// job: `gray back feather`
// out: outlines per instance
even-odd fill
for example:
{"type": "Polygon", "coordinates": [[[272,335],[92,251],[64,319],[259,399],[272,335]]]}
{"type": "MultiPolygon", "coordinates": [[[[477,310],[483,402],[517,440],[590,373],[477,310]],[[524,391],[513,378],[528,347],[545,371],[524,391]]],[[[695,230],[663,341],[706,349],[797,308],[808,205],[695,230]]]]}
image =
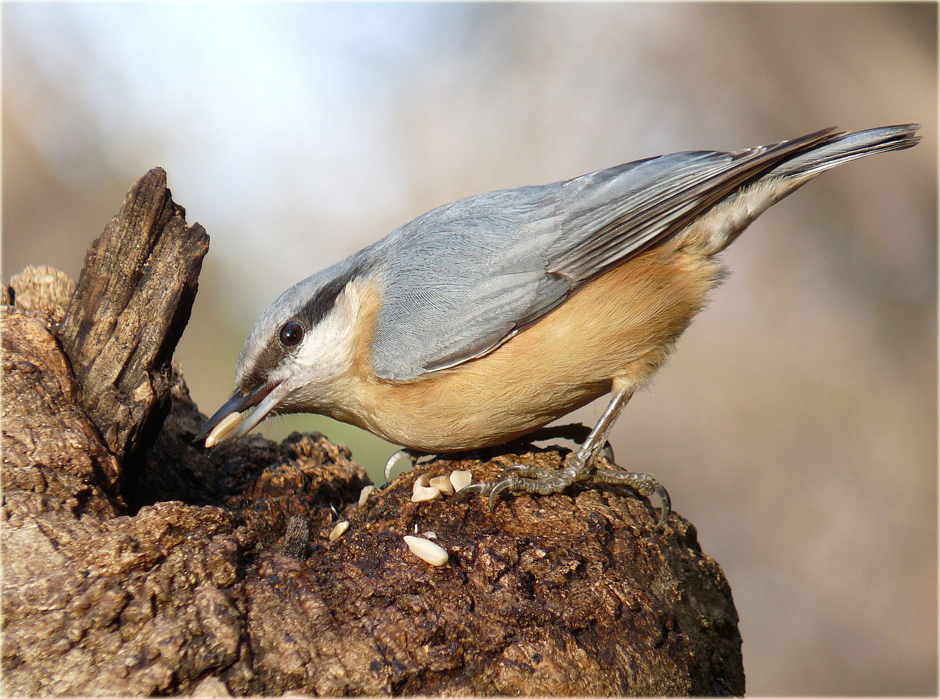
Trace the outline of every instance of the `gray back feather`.
{"type": "Polygon", "coordinates": [[[867,153],[912,146],[910,127],[888,127],[846,136],[826,130],[788,141],[738,152],[685,152],[638,161],[553,184],[493,192],[456,201],[426,213],[362,252],[383,286],[383,300],[372,343],[374,372],[381,378],[405,381],[485,354],[563,302],[578,286],[679,232],[706,210],[762,176],[789,177],[820,171],[867,153]],[[885,145],[890,138],[904,144],[885,145]]]}

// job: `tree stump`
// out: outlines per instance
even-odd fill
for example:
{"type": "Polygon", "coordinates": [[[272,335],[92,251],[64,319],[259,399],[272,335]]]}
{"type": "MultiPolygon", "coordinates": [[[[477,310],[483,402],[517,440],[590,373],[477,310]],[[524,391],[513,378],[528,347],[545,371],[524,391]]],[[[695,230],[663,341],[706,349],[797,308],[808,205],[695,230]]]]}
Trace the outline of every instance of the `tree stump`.
{"type": "Polygon", "coordinates": [[[694,527],[676,514],[656,533],[657,514],[646,501],[622,490],[572,490],[559,495],[503,498],[491,513],[484,498],[410,501],[415,478],[469,468],[475,480],[493,479],[512,462],[559,467],[565,449],[511,446],[428,461],[357,503],[368,478],[346,451],[316,434],[294,434],[278,445],[253,435],[209,453],[190,441],[205,419],[193,403],[172,354],[188,318],[209,236],[172,201],[161,169],[139,180],[105,233],[93,244],[77,287],[52,269],[32,268],[14,278],[2,293],[2,555],[2,687],[4,695],[191,694],[223,696],[250,694],[595,695],[744,694],[741,642],[731,592],[718,564],[699,550],[694,527]],[[403,536],[431,532],[449,559],[438,568],[410,553],[403,536]],[[329,537],[339,519],[350,523],[344,535],[329,537]]]}

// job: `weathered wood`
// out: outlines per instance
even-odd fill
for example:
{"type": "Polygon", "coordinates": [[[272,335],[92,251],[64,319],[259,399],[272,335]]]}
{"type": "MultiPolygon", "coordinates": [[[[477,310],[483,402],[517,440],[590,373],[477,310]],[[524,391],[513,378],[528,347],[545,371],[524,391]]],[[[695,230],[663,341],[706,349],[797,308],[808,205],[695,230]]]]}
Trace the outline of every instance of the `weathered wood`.
{"type": "Polygon", "coordinates": [[[131,456],[154,436],[169,408],[170,360],[190,316],[203,258],[208,251],[209,237],[200,224],[186,225],[184,208],[173,202],[163,169],[154,168],[138,181],[128,193],[120,211],[89,250],[71,305],[56,333],[83,390],[82,405],[101,432],[110,450],[120,459],[131,456]]]}
{"type": "Polygon", "coordinates": [[[164,187],[162,172],[152,171],[129,195],[121,214],[94,247],[59,336],[69,338],[76,374],[49,330],[61,316],[71,288],[55,270],[32,271],[2,290],[2,345],[2,510],[2,695],[282,694],[563,695],[744,694],[741,642],[730,590],[718,564],[700,550],[693,526],[674,513],[660,533],[650,503],[621,490],[572,490],[559,495],[506,497],[490,512],[483,498],[410,502],[415,478],[470,468],[476,479],[491,479],[512,462],[557,469],[567,451],[514,445],[425,462],[356,505],[367,478],[348,452],[317,435],[293,435],[278,445],[254,435],[209,452],[191,440],[203,422],[170,355],[187,316],[196,279],[181,271],[175,290],[154,291],[152,279],[167,279],[166,259],[202,258],[207,240],[200,228],[187,229],[164,187]],[[433,531],[450,560],[435,568],[410,553],[403,536],[433,531]],[[163,425],[152,440],[143,438],[139,421],[163,425]],[[339,518],[350,528],[335,542],[328,537],[339,518]],[[98,277],[110,268],[126,281],[118,284],[98,277]],[[171,406],[165,421],[155,421],[162,400],[171,406]],[[143,239],[156,241],[147,254],[138,247],[143,239]]]}
{"type": "Polygon", "coordinates": [[[6,695],[183,693],[205,691],[271,695],[291,691],[323,695],[494,695],[744,694],[741,642],[730,591],[718,564],[700,551],[693,526],[674,514],[663,532],[655,534],[656,511],[629,493],[591,490],[554,496],[506,498],[490,513],[483,498],[410,502],[414,478],[470,468],[477,478],[492,478],[509,462],[557,467],[564,453],[556,449],[482,453],[421,464],[356,507],[359,491],[368,481],[346,452],[317,436],[294,435],[279,446],[255,436],[209,454],[189,441],[203,419],[176,373],[172,387],[173,408],[154,446],[126,478],[137,499],[133,516],[119,516],[124,504],[113,493],[118,465],[84,422],[67,364],[40,321],[21,311],[4,311],[3,519],[3,690],[6,695]],[[411,555],[402,538],[433,530],[451,559],[438,569],[411,555]],[[338,518],[350,521],[350,529],[334,543],[327,538],[338,518]]]}
{"type": "MultiPolygon", "coordinates": [[[[80,388],[71,375],[66,358],[47,328],[43,316],[18,309],[4,308],[0,323],[2,342],[2,483],[4,494],[20,490],[31,490],[47,502],[55,501],[76,514],[95,513],[101,516],[115,516],[120,510],[118,487],[120,468],[116,458],[110,453],[79,404],[80,388]]],[[[26,295],[17,297],[25,301],[26,295]]]]}
{"type": "Polygon", "coordinates": [[[75,292],[75,284],[65,273],[50,267],[42,265],[40,266],[30,266],[11,278],[8,297],[3,300],[4,304],[13,305],[22,310],[37,312],[36,318],[47,318],[50,328],[61,322],[75,292]]]}

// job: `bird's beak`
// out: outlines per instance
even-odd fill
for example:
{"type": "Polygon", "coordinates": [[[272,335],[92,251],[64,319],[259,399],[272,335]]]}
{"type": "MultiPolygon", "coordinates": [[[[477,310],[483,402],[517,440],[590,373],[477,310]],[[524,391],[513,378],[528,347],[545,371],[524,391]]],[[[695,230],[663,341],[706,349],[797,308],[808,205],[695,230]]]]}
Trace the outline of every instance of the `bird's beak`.
{"type": "Polygon", "coordinates": [[[284,390],[277,390],[284,385],[281,381],[265,384],[245,396],[237,390],[233,394],[226,402],[207,422],[194,438],[194,442],[205,440],[205,447],[210,448],[216,445],[236,439],[246,434],[261,422],[284,397],[284,390]],[[245,418],[246,412],[253,407],[255,409],[245,418]]]}

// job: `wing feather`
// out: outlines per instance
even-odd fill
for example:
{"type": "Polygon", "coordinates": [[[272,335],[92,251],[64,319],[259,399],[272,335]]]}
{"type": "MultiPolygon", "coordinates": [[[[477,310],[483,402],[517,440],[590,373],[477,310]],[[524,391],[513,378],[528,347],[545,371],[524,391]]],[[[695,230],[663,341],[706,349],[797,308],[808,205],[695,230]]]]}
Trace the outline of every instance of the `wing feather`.
{"type": "Polygon", "coordinates": [[[453,202],[424,214],[374,245],[370,255],[382,284],[383,299],[372,341],[373,369],[379,377],[392,380],[412,380],[428,372],[453,366],[487,353],[564,301],[578,286],[677,233],[706,210],[787,159],[835,138],[830,129],[792,140],[732,153],[705,151],[683,152],[634,162],[554,184],[493,192],[453,202]]]}

